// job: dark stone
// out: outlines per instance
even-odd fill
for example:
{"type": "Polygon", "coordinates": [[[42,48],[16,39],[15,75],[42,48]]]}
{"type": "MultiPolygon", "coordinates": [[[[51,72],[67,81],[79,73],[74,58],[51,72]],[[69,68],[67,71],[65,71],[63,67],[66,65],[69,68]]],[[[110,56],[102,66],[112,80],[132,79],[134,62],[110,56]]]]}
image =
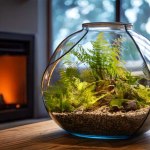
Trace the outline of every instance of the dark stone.
{"type": "Polygon", "coordinates": [[[118,106],[117,105],[113,105],[115,106],[112,106],[113,111],[119,111],[120,110],[118,106]]]}
{"type": "Polygon", "coordinates": [[[110,108],[110,112],[115,112],[124,110],[123,106],[119,107],[118,105],[113,105],[111,109],[110,108]]]}
{"type": "Polygon", "coordinates": [[[135,110],[137,109],[137,105],[136,100],[131,100],[127,102],[125,102],[124,101],[123,106],[126,111],[135,110]]]}
{"type": "Polygon", "coordinates": [[[138,79],[138,83],[144,85],[145,86],[149,85],[150,87],[150,80],[145,79],[147,78],[143,78],[139,80],[138,79]]]}

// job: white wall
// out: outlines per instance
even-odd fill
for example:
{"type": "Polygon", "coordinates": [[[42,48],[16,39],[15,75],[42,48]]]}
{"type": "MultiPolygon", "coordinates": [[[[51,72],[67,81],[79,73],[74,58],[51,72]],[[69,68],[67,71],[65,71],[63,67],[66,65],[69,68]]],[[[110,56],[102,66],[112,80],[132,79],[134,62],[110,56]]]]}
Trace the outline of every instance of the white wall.
{"type": "Polygon", "coordinates": [[[34,104],[35,108],[34,115],[36,118],[49,116],[45,109],[42,101],[41,96],[40,89],[42,76],[45,68],[46,68],[46,51],[47,47],[46,38],[46,31],[47,24],[46,17],[46,0],[0,0],[0,31],[8,32],[21,33],[30,34],[34,34],[35,36],[35,62],[34,79],[35,83],[34,88],[35,86],[34,100],[34,104]]]}

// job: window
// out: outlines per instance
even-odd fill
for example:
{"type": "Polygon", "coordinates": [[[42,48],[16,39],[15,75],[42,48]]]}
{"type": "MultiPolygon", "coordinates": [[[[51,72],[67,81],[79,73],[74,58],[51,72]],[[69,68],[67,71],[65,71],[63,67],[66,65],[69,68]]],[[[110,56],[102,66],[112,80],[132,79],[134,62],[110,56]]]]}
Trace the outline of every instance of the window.
{"type": "Polygon", "coordinates": [[[52,29],[53,37],[53,51],[61,41],[70,34],[82,28],[82,23],[93,22],[105,22],[109,21],[111,22],[115,21],[115,0],[52,0],[52,21],[53,25],[52,29]]]}
{"type": "Polygon", "coordinates": [[[93,22],[113,22],[117,21],[124,22],[129,22],[134,24],[134,30],[144,35],[145,37],[150,38],[150,17],[149,13],[150,7],[150,0],[52,0],[52,32],[53,38],[52,43],[52,50],[54,51],[60,42],[65,38],[72,33],[81,29],[82,27],[82,23],[93,22]]]}
{"type": "Polygon", "coordinates": [[[129,0],[131,1],[125,0],[121,0],[121,10],[120,14],[121,16],[120,18],[121,22],[129,22],[134,24],[134,30],[140,33],[145,36],[145,37],[150,38],[150,11],[149,13],[150,9],[150,0],[129,0]]]}

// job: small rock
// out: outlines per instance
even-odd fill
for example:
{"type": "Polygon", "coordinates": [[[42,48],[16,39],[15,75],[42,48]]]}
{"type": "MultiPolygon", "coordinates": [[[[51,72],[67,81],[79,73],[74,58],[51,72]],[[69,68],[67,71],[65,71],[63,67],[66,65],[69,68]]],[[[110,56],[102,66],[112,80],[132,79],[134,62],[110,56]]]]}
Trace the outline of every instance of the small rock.
{"type": "Polygon", "coordinates": [[[123,113],[127,112],[123,109],[120,111],[123,113]]]}
{"type": "Polygon", "coordinates": [[[78,107],[78,108],[74,110],[74,113],[82,113],[84,111],[84,107],[82,106],[78,107]]]}
{"type": "Polygon", "coordinates": [[[146,86],[150,84],[150,80],[145,79],[147,78],[143,78],[139,80],[138,83],[144,85],[142,86],[146,86]]]}
{"type": "Polygon", "coordinates": [[[137,105],[136,100],[131,100],[127,102],[125,102],[124,101],[123,106],[126,111],[136,110],[137,109],[137,105]]]}
{"type": "Polygon", "coordinates": [[[119,109],[118,105],[113,105],[115,106],[112,106],[113,111],[119,111],[119,109]]]}
{"type": "Polygon", "coordinates": [[[106,110],[102,110],[103,113],[106,113],[108,111],[106,110]]]}

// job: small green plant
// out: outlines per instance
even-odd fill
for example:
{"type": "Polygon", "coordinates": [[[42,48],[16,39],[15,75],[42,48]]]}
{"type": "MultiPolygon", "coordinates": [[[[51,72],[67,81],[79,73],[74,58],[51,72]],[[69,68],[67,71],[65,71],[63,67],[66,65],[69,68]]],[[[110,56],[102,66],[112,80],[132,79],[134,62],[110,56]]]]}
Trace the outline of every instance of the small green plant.
{"type": "Polygon", "coordinates": [[[125,63],[120,58],[119,54],[121,54],[120,50],[121,48],[122,47],[118,45],[119,43],[125,40],[124,38],[116,40],[115,41],[113,44],[109,44],[108,42],[103,40],[103,33],[100,33],[98,36],[96,41],[91,41],[92,46],[93,48],[92,50],[88,49],[87,48],[87,52],[80,44],[78,44],[77,51],[74,50],[70,52],[72,54],[78,58],[78,61],[80,61],[80,63],[86,64],[90,66],[89,68],[90,74],[94,77],[96,81],[101,80],[108,78],[117,78],[117,75],[122,75],[123,68],[125,69],[121,62],[125,63]]]}
{"type": "MultiPolygon", "coordinates": [[[[95,109],[102,106],[106,105],[113,109],[113,106],[117,106],[119,109],[122,108],[124,102],[129,102],[127,101],[135,100],[137,104],[138,108],[147,106],[150,102],[150,88],[140,84],[139,80],[144,77],[136,77],[131,75],[131,72],[128,71],[124,65],[126,63],[121,59],[123,48],[121,45],[126,39],[124,37],[115,39],[113,43],[108,42],[103,39],[103,31],[97,37],[96,41],[91,41],[92,49],[84,49],[79,43],[76,49],[72,49],[63,59],[63,64],[59,71],[60,76],[60,80],[54,85],[48,86],[47,90],[43,94],[48,110],[54,112],[72,112],[81,106],[83,106],[85,111],[89,109],[95,109]],[[77,67],[81,64],[84,64],[86,69],[79,71],[77,67]],[[73,61],[70,59],[73,55],[78,61],[73,61]]],[[[73,43],[70,43],[69,46],[73,43]]]]}
{"type": "Polygon", "coordinates": [[[94,92],[93,92],[95,88],[95,85],[90,85],[90,84],[86,82],[82,82],[77,78],[74,77],[74,78],[69,81],[68,80],[68,79],[62,81],[64,82],[63,84],[61,80],[54,86],[49,86],[47,91],[44,92],[46,104],[50,111],[61,112],[71,112],[75,110],[77,108],[81,106],[84,106],[84,108],[88,108],[94,104],[97,100],[97,99],[94,92]],[[68,84],[65,84],[66,83],[68,84]]]}

